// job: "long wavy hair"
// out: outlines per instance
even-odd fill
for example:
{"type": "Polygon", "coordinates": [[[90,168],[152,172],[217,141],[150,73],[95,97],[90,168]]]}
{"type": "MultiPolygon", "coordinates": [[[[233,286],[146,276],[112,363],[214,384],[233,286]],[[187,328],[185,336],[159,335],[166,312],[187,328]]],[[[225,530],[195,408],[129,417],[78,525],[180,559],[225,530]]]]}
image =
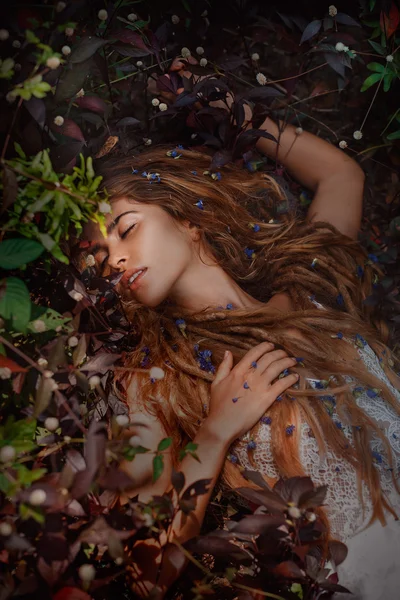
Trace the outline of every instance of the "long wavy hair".
{"type": "MultiPolygon", "coordinates": [[[[147,409],[158,416],[178,449],[187,441],[194,438],[200,424],[206,416],[214,367],[219,364],[226,349],[232,350],[235,365],[249,349],[267,339],[290,355],[302,357],[305,368],[299,368],[299,385],[287,391],[281,402],[275,402],[268,411],[274,425],[271,429],[271,452],[279,474],[284,478],[307,474],[300,459],[299,446],[302,420],[308,422],[322,453],[327,446],[356,470],[362,505],[361,482],[365,482],[372,497],[374,520],[385,522],[385,509],[395,514],[385,497],[369,446],[372,433],[383,440],[389,465],[393,467],[390,445],[376,423],[358,406],[344,376],[353,376],[361,385],[380,389],[383,399],[400,415],[400,406],[388,387],[368,371],[362,361],[342,359],[343,339],[361,335],[378,355],[391,383],[399,390],[400,380],[393,368],[399,361],[387,346],[388,330],[363,302],[380,273],[361,246],[326,223],[309,223],[299,216],[279,183],[265,172],[250,173],[240,165],[225,165],[220,174],[208,172],[210,157],[205,149],[177,150],[178,158],[170,155],[167,147],[159,146],[134,156],[103,159],[96,167],[112,200],[122,197],[160,206],[176,220],[188,220],[198,226],[203,241],[212,251],[219,264],[246,292],[265,303],[275,294],[285,292],[296,309],[285,313],[272,310],[267,306],[251,310],[216,308],[189,315],[166,302],[153,309],[125,299],[125,309],[140,340],[136,350],[126,357],[124,370],[115,374],[114,387],[122,396],[135,372],[141,384],[141,398],[147,409]],[[309,371],[313,377],[328,380],[332,375],[337,386],[323,390],[323,394],[335,395],[337,411],[343,423],[352,427],[354,444],[350,446],[342,430],[338,428],[320,400],[321,390],[312,389],[305,378],[309,371]],[[143,364],[163,367],[166,376],[154,384],[143,370],[143,364]],[[198,360],[202,350],[211,350],[211,358],[198,360]],[[286,426],[295,424],[292,435],[286,435],[286,426]],[[312,299],[321,303],[326,310],[317,309],[312,299]]],[[[240,467],[226,460],[221,481],[230,488],[251,484],[243,478],[240,467]]],[[[259,424],[250,433],[256,440],[259,424]]],[[[400,491],[392,469],[394,486],[400,491]]],[[[252,454],[249,450],[250,460],[256,469],[252,454]]]]}

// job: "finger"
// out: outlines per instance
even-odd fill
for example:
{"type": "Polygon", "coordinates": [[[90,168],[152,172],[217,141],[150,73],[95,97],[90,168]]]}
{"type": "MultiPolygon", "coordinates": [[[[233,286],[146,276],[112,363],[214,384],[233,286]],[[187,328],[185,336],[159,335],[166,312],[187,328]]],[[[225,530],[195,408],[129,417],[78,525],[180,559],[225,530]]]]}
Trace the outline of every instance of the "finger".
{"type": "Polygon", "coordinates": [[[224,357],[224,358],[220,364],[217,369],[216,374],[212,383],[212,386],[217,384],[228,376],[231,371],[233,364],[233,354],[228,350],[224,357]]]}
{"type": "Polygon", "coordinates": [[[239,361],[235,368],[235,373],[243,375],[247,373],[251,367],[251,364],[258,361],[265,353],[271,351],[275,344],[268,342],[264,342],[259,344],[247,352],[243,358],[239,361]]]}
{"type": "Polygon", "coordinates": [[[268,396],[274,399],[270,402],[269,407],[275,399],[292,386],[298,381],[300,375],[296,374],[290,374],[287,376],[277,380],[268,390],[268,396]]]}
{"type": "Polygon", "coordinates": [[[261,374],[263,378],[265,378],[266,382],[270,384],[286,369],[292,367],[297,364],[297,360],[292,358],[284,358],[280,360],[275,361],[269,365],[265,371],[261,374]]]}
{"type": "Polygon", "coordinates": [[[257,368],[258,372],[262,374],[269,366],[273,362],[280,359],[288,357],[286,351],[281,349],[271,351],[267,352],[257,361],[257,368]]]}

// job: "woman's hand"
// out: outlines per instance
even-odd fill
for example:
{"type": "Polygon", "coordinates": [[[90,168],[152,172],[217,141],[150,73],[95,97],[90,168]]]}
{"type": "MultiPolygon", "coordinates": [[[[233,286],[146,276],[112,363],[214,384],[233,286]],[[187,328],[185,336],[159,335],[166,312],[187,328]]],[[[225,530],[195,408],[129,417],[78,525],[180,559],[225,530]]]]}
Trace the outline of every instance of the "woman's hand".
{"type": "Polygon", "coordinates": [[[208,432],[224,442],[231,443],[236,439],[248,432],[260,419],[276,398],[294,384],[299,379],[297,374],[291,373],[280,379],[277,379],[284,370],[295,366],[297,362],[295,358],[290,358],[284,350],[274,350],[274,345],[268,342],[264,342],[251,349],[233,369],[233,362],[232,353],[228,351],[218,369],[214,380],[211,386],[211,397],[209,414],[203,425],[208,432]]]}

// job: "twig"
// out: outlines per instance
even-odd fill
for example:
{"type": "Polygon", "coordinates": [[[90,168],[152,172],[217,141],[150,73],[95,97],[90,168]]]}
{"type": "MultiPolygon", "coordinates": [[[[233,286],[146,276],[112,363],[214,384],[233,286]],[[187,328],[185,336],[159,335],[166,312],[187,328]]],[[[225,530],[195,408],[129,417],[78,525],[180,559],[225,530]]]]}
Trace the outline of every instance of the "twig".
{"type": "Polygon", "coordinates": [[[360,131],[362,131],[362,130],[370,112],[376,97],[384,78],[384,76],[386,72],[387,65],[385,65],[384,70],[382,74],[382,76],[376,89],[367,112],[362,123],[360,127],[360,131]]]}

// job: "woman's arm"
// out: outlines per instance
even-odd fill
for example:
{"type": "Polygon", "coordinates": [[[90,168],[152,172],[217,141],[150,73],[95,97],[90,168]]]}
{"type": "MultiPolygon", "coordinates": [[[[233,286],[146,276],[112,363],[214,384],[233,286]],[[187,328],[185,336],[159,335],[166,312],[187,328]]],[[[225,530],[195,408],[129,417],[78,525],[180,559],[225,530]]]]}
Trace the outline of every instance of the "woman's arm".
{"type": "Polygon", "coordinates": [[[260,128],[269,132],[279,141],[278,145],[274,142],[261,137],[257,144],[257,149],[268,156],[278,159],[296,179],[315,194],[309,209],[307,218],[311,221],[326,221],[335,226],[338,230],[352,238],[357,239],[361,222],[364,179],[364,172],[355,161],[339,149],[316,136],[305,131],[298,135],[294,126],[280,122],[279,126],[282,130],[280,136],[278,125],[268,117],[260,128]]]}
{"type": "MultiPolygon", "coordinates": [[[[296,366],[296,359],[288,357],[284,350],[273,350],[273,344],[264,342],[249,350],[234,368],[232,354],[228,353],[219,366],[212,384],[209,413],[193,441],[199,446],[196,452],[199,462],[189,455],[181,462],[181,471],[185,477],[185,489],[201,479],[209,480],[208,488],[205,494],[197,496],[195,508],[186,519],[180,511],[173,520],[168,541],[183,543],[199,534],[204,517],[214,486],[222,468],[228,450],[231,444],[254,426],[278,396],[292,386],[298,379],[294,372],[280,379],[277,378],[283,371],[296,366]],[[243,410],[242,401],[246,401],[246,411],[243,410]],[[243,387],[247,381],[249,386],[243,387]],[[253,368],[255,362],[258,366],[253,368]]],[[[166,591],[181,573],[186,563],[186,559],[174,545],[166,546],[163,552],[161,567],[158,578],[156,578],[162,552],[152,539],[136,543],[133,556],[139,571],[138,576],[132,586],[133,590],[143,597],[143,588],[148,592],[157,584],[161,599],[166,591]]],[[[168,540],[166,534],[160,541],[164,545],[168,540]]]]}

